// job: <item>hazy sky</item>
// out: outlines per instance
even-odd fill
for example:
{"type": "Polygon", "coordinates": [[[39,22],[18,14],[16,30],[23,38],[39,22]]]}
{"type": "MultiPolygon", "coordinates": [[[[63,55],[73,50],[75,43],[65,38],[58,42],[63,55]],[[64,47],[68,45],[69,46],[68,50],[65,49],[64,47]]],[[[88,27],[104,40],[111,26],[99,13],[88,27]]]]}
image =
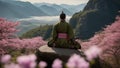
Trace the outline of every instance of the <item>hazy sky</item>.
{"type": "Polygon", "coordinates": [[[49,3],[62,4],[69,4],[74,5],[84,3],[86,3],[90,0],[20,0],[23,1],[28,1],[32,3],[40,3],[44,2],[49,3]]]}

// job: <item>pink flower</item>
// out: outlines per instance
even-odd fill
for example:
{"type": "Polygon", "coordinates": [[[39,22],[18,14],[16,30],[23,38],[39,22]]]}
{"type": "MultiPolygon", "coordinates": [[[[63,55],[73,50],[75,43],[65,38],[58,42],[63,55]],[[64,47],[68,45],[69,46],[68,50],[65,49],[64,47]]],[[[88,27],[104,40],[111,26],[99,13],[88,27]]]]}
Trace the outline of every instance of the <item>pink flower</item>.
{"type": "Polygon", "coordinates": [[[88,60],[90,61],[95,58],[99,56],[98,55],[101,53],[101,49],[96,46],[91,46],[87,51],[86,49],[85,53],[87,57],[88,60]]]}
{"type": "Polygon", "coordinates": [[[36,64],[35,62],[36,58],[36,56],[34,55],[25,55],[23,56],[19,56],[17,59],[18,64],[23,68],[35,68],[36,64]]]}
{"type": "Polygon", "coordinates": [[[83,59],[81,59],[77,67],[78,68],[89,68],[89,62],[88,62],[83,59]]]}
{"type": "Polygon", "coordinates": [[[11,55],[7,55],[9,54],[3,56],[2,55],[1,62],[5,64],[9,63],[11,59],[11,55]]]}
{"type": "Polygon", "coordinates": [[[35,61],[30,63],[30,68],[35,68],[37,64],[36,63],[35,61]]]}
{"type": "Polygon", "coordinates": [[[37,59],[35,55],[33,54],[27,56],[29,57],[31,61],[35,61],[37,59]]]}
{"type": "Polygon", "coordinates": [[[70,68],[89,68],[89,63],[87,61],[86,62],[84,58],[79,55],[75,54],[72,56],[71,56],[67,63],[67,67],[70,68]]]}
{"type": "Polygon", "coordinates": [[[75,68],[75,63],[73,62],[68,61],[70,62],[66,63],[67,67],[70,68],[75,68]]]}
{"type": "Polygon", "coordinates": [[[62,68],[62,61],[59,59],[55,59],[52,65],[52,68],[62,68]]]}
{"type": "Polygon", "coordinates": [[[8,64],[4,65],[4,68],[21,68],[18,64],[10,63],[12,64],[8,64]]]}
{"type": "Polygon", "coordinates": [[[39,64],[39,67],[41,68],[45,68],[47,65],[47,63],[43,61],[42,60],[39,64]]]}

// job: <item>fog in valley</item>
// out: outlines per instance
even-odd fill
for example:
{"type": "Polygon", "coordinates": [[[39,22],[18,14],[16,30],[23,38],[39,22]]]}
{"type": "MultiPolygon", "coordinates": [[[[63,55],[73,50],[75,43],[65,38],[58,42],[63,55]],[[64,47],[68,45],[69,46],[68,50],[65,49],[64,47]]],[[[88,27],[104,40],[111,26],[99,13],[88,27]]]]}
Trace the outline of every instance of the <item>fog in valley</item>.
{"type": "MultiPolygon", "coordinates": [[[[18,32],[17,33],[19,36],[26,32],[27,31],[34,28],[44,25],[53,25],[59,22],[60,20],[59,21],[59,16],[35,16],[28,18],[16,19],[16,21],[20,22],[19,27],[18,25],[17,29],[21,30],[18,32]]],[[[68,16],[67,15],[66,20],[69,24],[69,21],[71,17],[72,16],[68,16]]]]}

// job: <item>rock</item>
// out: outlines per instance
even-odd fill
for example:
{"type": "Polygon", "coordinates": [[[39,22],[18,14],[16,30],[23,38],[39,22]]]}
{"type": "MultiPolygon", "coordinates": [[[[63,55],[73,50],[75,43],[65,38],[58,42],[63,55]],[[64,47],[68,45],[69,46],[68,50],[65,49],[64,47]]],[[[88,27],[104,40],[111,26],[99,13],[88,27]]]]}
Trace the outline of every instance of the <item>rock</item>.
{"type": "MultiPolygon", "coordinates": [[[[47,68],[51,68],[51,66],[54,60],[58,58],[63,61],[63,68],[67,68],[65,67],[64,66],[64,65],[67,61],[71,55],[76,54],[80,55],[81,56],[86,59],[86,57],[83,52],[79,49],[78,50],[76,49],[70,49],[62,48],[48,47],[47,45],[43,45],[45,46],[42,46],[36,50],[37,62],[39,63],[41,61],[46,61],[48,65],[47,68]]],[[[100,57],[94,59],[94,61],[95,63],[91,65],[90,64],[90,68],[101,68],[99,60],[99,58],[100,57]]]]}
{"type": "Polygon", "coordinates": [[[82,51],[80,49],[76,50],[78,49],[71,49],[59,48],[49,47],[46,45],[42,46],[41,47],[37,49],[36,54],[38,58],[38,61],[43,60],[53,61],[53,60],[57,58],[61,59],[61,60],[66,62],[71,55],[76,54],[83,56],[84,56],[82,51]]]}

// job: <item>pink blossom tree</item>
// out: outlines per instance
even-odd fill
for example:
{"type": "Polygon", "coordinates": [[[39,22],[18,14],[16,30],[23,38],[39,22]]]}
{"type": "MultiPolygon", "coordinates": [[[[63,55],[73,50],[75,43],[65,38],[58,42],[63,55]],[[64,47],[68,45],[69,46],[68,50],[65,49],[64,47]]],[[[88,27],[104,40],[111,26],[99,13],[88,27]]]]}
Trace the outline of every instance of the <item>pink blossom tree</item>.
{"type": "Polygon", "coordinates": [[[119,59],[120,55],[120,17],[118,16],[117,15],[116,20],[113,24],[109,25],[105,28],[104,29],[104,30],[99,33],[95,34],[94,37],[90,38],[89,41],[85,42],[82,42],[82,46],[86,48],[86,49],[92,45],[96,45],[100,47],[100,49],[101,47],[103,51],[102,58],[104,58],[105,61],[105,57],[107,61],[107,58],[109,62],[111,58],[112,59],[114,59],[111,61],[114,61],[114,65],[113,62],[110,63],[117,67],[118,68],[120,64],[120,57],[119,59]]]}
{"type": "Polygon", "coordinates": [[[16,28],[16,26],[20,23],[16,22],[11,22],[6,20],[2,18],[0,18],[0,55],[5,53],[8,52],[4,49],[6,48],[3,48],[3,45],[6,46],[7,40],[9,38],[13,36],[15,34],[13,33],[17,31],[16,28]]]}
{"type": "Polygon", "coordinates": [[[41,38],[43,37],[36,37],[28,39],[21,39],[17,37],[13,37],[16,36],[15,33],[15,32],[19,30],[16,29],[16,27],[19,23],[18,22],[14,22],[8,21],[2,18],[0,18],[0,56],[3,54],[7,53],[11,51],[17,50],[21,50],[25,49],[23,50],[28,51],[35,50],[37,47],[38,49],[41,45],[45,45],[47,43],[41,38]]]}
{"type": "Polygon", "coordinates": [[[15,27],[20,23],[16,22],[11,22],[6,20],[2,18],[0,18],[0,41],[2,39],[6,39],[13,35],[15,31],[16,32],[17,31],[15,27]]]}

